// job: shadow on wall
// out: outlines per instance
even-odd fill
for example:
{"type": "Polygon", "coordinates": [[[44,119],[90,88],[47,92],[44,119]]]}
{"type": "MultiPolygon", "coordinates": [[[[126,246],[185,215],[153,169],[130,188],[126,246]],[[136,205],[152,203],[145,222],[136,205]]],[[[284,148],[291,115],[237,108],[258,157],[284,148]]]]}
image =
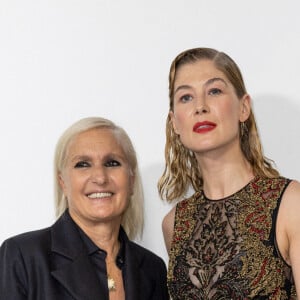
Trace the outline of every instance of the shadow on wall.
{"type": "Polygon", "coordinates": [[[300,180],[300,159],[299,155],[300,151],[300,106],[295,104],[296,102],[291,100],[284,96],[276,95],[260,95],[253,97],[253,107],[258,127],[264,150],[266,156],[274,161],[278,169],[282,175],[290,178],[300,180]]]}
{"type": "Polygon", "coordinates": [[[151,165],[140,170],[144,189],[145,203],[145,224],[143,238],[139,243],[143,246],[152,251],[163,258],[167,264],[168,257],[164,242],[161,225],[163,218],[172,207],[172,205],[160,199],[157,188],[157,183],[163,171],[164,167],[164,163],[155,163],[151,165]]]}

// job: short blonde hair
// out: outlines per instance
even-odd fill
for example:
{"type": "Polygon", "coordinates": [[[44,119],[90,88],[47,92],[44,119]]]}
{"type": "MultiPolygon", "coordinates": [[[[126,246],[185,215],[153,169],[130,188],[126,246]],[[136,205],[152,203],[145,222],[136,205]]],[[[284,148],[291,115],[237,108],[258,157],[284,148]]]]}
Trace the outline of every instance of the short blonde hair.
{"type": "Polygon", "coordinates": [[[129,204],[122,218],[122,225],[127,234],[130,239],[134,239],[138,236],[141,237],[144,223],[143,202],[144,201],[142,185],[138,166],[136,152],[130,139],[124,129],[118,126],[111,121],[107,119],[99,117],[87,117],[89,118],[84,118],[76,122],[67,129],[61,136],[56,146],[54,161],[54,182],[55,202],[56,216],[59,217],[68,207],[68,203],[59,183],[59,175],[65,167],[68,149],[70,143],[78,134],[93,129],[100,128],[110,129],[112,133],[120,145],[125,154],[130,170],[130,174],[134,176],[134,184],[133,193],[130,199],[129,204]]]}
{"type": "MultiPolygon", "coordinates": [[[[169,113],[166,123],[166,134],[165,157],[166,162],[164,171],[158,183],[158,188],[161,198],[171,201],[176,200],[184,195],[191,185],[196,192],[202,188],[203,182],[201,170],[199,170],[197,161],[193,152],[183,146],[178,136],[174,131],[169,113]]],[[[174,84],[177,72],[181,66],[194,63],[200,60],[208,60],[212,61],[217,69],[224,73],[224,74],[234,87],[236,95],[240,99],[247,93],[243,78],[239,68],[235,62],[226,54],[210,48],[193,48],[185,51],[179,54],[173,61],[170,68],[169,77],[169,110],[173,112],[174,106],[174,84]]],[[[254,174],[271,178],[279,175],[278,171],[272,166],[273,162],[264,156],[253,111],[251,110],[249,118],[245,122],[240,124],[240,144],[242,152],[252,167],[254,174]]]]}

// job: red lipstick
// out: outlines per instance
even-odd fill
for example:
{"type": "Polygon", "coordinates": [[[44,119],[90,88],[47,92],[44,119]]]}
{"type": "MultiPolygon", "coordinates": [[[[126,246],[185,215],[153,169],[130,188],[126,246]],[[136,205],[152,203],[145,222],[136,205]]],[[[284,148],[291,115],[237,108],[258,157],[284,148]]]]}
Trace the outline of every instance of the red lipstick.
{"type": "Polygon", "coordinates": [[[208,132],[212,130],[216,127],[216,124],[212,122],[206,121],[202,121],[204,122],[197,122],[193,127],[193,131],[197,133],[204,133],[208,132]]]}

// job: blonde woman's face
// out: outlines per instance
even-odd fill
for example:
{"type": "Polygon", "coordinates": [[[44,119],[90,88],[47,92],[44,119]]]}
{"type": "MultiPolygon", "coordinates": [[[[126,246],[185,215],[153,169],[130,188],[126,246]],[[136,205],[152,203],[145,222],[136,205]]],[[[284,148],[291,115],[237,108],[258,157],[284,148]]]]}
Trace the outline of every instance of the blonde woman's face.
{"type": "Polygon", "coordinates": [[[215,67],[213,62],[209,60],[202,60],[181,66],[177,72],[174,84],[174,109],[170,114],[174,130],[180,137],[182,143],[189,149],[197,153],[204,153],[217,150],[224,149],[224,147],[233,147],[239,145],[239,123],[245,121],[249,114],[249,96],[245,95],[244,99],[239,99],[236,94],[234,88],[225,75],[215,67]]]}
{"type": "Polygon", "coordinates": [[[97,223],[111,222],[119,224],[122,216],[128,205],[133,186],[133,177],[130,173],[129,168],[124,152],[109,129],[93,129],[82,133],[75,137],[71,142],[67,150],[67,160],[66,165],[60,176],[60,184],[68,201],[69,211],[72,217],[78,224],[91,225],[97,223]]]}

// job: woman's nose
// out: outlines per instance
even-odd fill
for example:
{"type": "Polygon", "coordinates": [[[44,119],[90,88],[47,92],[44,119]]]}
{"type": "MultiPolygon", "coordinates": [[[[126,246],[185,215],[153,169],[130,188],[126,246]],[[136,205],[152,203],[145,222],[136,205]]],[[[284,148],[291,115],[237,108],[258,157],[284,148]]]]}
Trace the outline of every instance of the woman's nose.
{"type": "Polygon", "coordinates": [[[198,99],[197,103],[196,101],[195,113],[197,114],[201,114],[208,113],[210,111],[209,107],[206,102],[205,99],[198,99]]]}
{"type": "Polygon", "coordinates": [[[93,183],[95,183],[99,185],[103,185],[103,184],[107,183],[107,173],[104,167],[98,167],[94,169],[91,175],[91,179],[93,183]]]}
{"type": "Polygon", "coordinates": [[[209,111],[209,107],[207,105],[203,105],[201,106],[196,108],[196,114],[201,114],[208,113],[209,111]]]}

